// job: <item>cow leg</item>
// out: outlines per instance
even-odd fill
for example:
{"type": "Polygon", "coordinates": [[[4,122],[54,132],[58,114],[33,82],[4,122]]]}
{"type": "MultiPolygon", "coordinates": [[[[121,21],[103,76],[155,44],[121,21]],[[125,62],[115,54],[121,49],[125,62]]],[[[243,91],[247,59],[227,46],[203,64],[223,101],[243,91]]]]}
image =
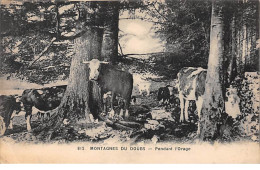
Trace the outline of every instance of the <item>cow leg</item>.
{"type": "Polygon", "coordinates": [[[129,109],[131,98],[130,96],[129,98],[124,101],[125,103],[124,107],[125,106],[124,108],[125,110],[125,118],[128,118],[129,116],[129,109]]]}
{"type": "Polygon", "coordinates": [[[47,119],[50,120],[50,112],[45,113],[47,114],[47,119]]]}
{"type": "Polygon", "coordinates": [[[9,129],[13,129],[13,119],[16,113],[16,111],[13,111],[12,116],[11,114],[10,122],[8,128],[9,129]]]}
{"type": "Polygon", "coordinates": [[[99,106],[102,106],[100,108],[104,109],[102,111],[102,113],[107,114],[107,96],[104,96],[104,94],[101,90],[101,94],[102,100],[101,98],[102,103],[99,104],[103,104],[99,106]]]}
{"type": "Polygon", "coordinates": [[[6,126],[4,120],[4,119],[1,115],[0,117],[0,136],[3,136],[6,130],[6,126]]]}
{"type": "Polygon", "coordinates": [[[148,97],[150,95],[150,91],[148,87],[146,90],[147,94],[148,97]]]}
{"type": "Polygon", "coordinates": [[[37,115],[38,120],[42,119],[41,118],[41,114],[38,110],[37,115]]]}
{"type": "Polygon", "coordinates": [[[185,102],[184,98],[182,94],[179,94],[180,104],[181,111],[180,116],[180,122],[184,122],[184,106],[185,102]]]}
{"type": "Polygon", "coordinates": [[[202,96],[198,97],[198,99],[196,103],[198,114],[198,125],[197,134],[201,133],[200,132],[200,119],[201,115],[200,117],[203,102],[203,98],[201,97],[202,96]]]}
{"type": "Polygon", "coordinates": [[[26,122],[27,126],[27,131],[31,131],[31,124],[32,110],[32,106],[28,105],[30,106],[26,105],[28,106],[24,106],[25,112],[26,112],[25,117],[26,122]]]}
{"type": "MultiPolygon", "coordinates": [[[[120,109],[120,113],[119,116],[123,117],[124,115],[124,110],[126,107],[126,100],[124,99],[120,99],[118,105],[120,109]]],[[[132,99],[131,98],[131,100],[132,100],[132,99]]]]}
{"type": "Polygon", "coordinates": [[[123,117],[123,112],[124,112],[123,108],[120,108],[120,112],[119,116],[123,117]]]}
{"type": "Polygon", "coordinates": [[[110,119],[111,118],[114,117],[115,113],[114,109],[113,104],[115,98],[115,94],[116,93],[112,92],[111,101],[111,110],[109,114],[110,119]]]}
{"type": "Polygon", "coordinates": [[[107,112],[107,98],[103,98],[102,101],[103,99],[103,113],[106,114],[107,112]]]}
{"type": "Polygon", "coordinates": [[[186,122],[189,122],[188,112],[189,104],[189,100],[186,99],[185,106],[185,113],[184,111],[185,115],[184,113],[184,118],[186,122]]]}
{"type": "Polygon", "coordinates": [[[31,129],[31,119],[32,115],[30,113],[30,115],[26,113],[25,117],[27,126],[27,131],[29,131],[30,133],[31,129]]]}
{"type": "Polygon", "coordinates": [[[41,121],[43,124],[44,120],[44,114],[46,113],[42,112],[40,113],[41,115],[41,121]]]}

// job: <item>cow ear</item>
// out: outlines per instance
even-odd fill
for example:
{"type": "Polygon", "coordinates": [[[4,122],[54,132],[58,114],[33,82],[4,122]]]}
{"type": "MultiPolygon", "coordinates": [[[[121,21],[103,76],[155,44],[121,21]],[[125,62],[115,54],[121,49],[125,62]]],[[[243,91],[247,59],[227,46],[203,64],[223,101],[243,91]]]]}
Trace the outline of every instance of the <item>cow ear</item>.
{"type": "Polygon", "coordinates": [[[91,62],[89,61],[82,60],[84,61],[81,63],[85,64],[89,64],[91,62]]]}
{"type": "Polygon", "coordinates": [[[109,62],[104,61],[100,61],[100,63],[105,64],[109,64],[109,62]]]}

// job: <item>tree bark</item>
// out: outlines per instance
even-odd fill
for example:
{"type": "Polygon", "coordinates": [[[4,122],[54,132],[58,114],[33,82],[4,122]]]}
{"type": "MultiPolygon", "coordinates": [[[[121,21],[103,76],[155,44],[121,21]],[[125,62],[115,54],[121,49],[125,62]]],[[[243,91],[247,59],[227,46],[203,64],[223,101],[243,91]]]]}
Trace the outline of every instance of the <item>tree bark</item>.
{"type": "MultiPolygon", "coordinates": [[[[257,17],[256,23],[257,21],[256,26],[257,24],[256,29],[256,41],[258,41],[258,43],[260,43],[260,35],[259,37],[260,33],[260,20],[259,22],[260,18],[260,2],[258,1],[256,1],[257,6],[256,4],[257,11],[257,15],[256,19],[257,17]]],[[[256,58],[256,64],[257,62],[256,66],[256,70],[258,71],[260,70],[259,65],[260,47],[259,49],[260,44],[258,44],[256,45],[258,46],[256,50],[256,56],[255,54],[256,58]]]]}
{"type": "Polygon", "coordinates": [[[117,1],[110,1],[112,2],[108,2],[107,9],[107,15],[105,18],[104,28],[103,41],[101,54],[103,59],[112,63],[113,65],[118,59],[118,34],[119,14],[119,2],[117,1]]]}
{"type": "Polygon", "coordinates": [[[89,97],[88,82],[88,72],[87,65],[82,63],[83,60],[90,60],[91,58],[91,39],[93,35],[91,31],[89,29],[87,32],[80,37],[74,40],[75,50],[75,54],[73,58],[71,63],[69,81],[65,94],[61,103],[61,108],[66,108],[63,114],[65,114],[67,118],[71,115],[75,116],[79,118],[86,118],[88,122],[89,118],[88,113],[89,113],[88,102],[89,97]]]}
{"type": "Polygon", "coordinates": [[[237,44],[236,39],[236,19],[234,14],[231,22],[231,57],[228,68],[228,79],[227,81],[229,86],[235,78],[237,74],[236,67],[236,51],[237,49],[236,42],[237,44]]]}
{"type": "MultiPolygon", "coordinates": [[[[85,27],[81,30],[78,31],[81,32],[81,36],[74,39],[74,45],[75,55],[73,56],[70,68],[70,73],[67,87],[63,98],[60,105],[57,109],[52,118],[43,129],[39,136],[44,136],[47,131],[47,140],[52,140],[52,139],[61,137],[62,139],[66,139],[71,138],[71,136],[79,135],[78,132],[86,127],[88,123],[91,123],[90,114],[92,114],[91,111],[97,114],[99,110],[95,109],[98,104],[94,106],[89,104],[91,100],[101,101],[100,90],[96,84],[90,84],[88,79],[89,75],[88,70],[88,65],[83,64],[83,60],[89,61],[94,58],[100,57],[101,49],[101,44],[100,37],[102,37],[94,20],[97,14],[98,13],[94,13],[90,14],[85,12],[88,8],[93,8],[97,2],[81,2],[80,6],[81,12],[81,16],[87,20],[80,22],[88,22],[85,27]]],[[[97,115],[92,116],[97,117],[97,115]]]]}
{"type": "Polygon", "coordinates": [[[210,40],[210,51],[208,64],[208,68],[206,80],[205,91],[203,103],[202,108],[200,126],[200,135],[201,139],[205,140],[210,139],[215,139],[217,132],[217,122],[219,121],[220,115],[224,109],[223,88],[223,52],[224,48],[223,33],[223,0],[214,0],[212,3],[211,27],[210,40]]]}

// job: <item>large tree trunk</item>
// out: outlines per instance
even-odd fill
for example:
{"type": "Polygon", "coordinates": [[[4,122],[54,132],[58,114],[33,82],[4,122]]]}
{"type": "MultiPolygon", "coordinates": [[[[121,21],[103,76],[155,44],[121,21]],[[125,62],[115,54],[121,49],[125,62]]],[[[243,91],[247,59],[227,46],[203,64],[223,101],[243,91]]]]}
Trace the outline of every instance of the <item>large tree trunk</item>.
{"type": "MultiPolygon", "coordinates": [[[[85,16],[87,24],[83,29],[77,32],[81,32],[79,36],[74,39],[74,44],[75,54],[72,59],[69,78],[67,88],[63,98],[60,105],[57,109],[52,118],[41,130],[39,137],[45,136],[44,140],[47,136],[47,140],[56,138],[69,139],[73,139],[77,135],[79,131],[89,126],[88,123],[91,123],[90,115],[92,110],[97,115],[99,110],[95,108],[101,103],[94,106],[92,102],[90,106],[89,101],[97,101],[101,101],[100,94],[100,90],[96,84],[91,84],[88,79],[88,65],[83,64],[83,60],[89,61],[91,59],[100,57],[101,51],[102,35],[98,26],[94,25],[96,24],[95,20],[97,13],[91,13],[91,14],[84,12],[89,8],[97,7],[95,4],[98,2],[81,2],[80,5],[81,11],[80,15],[85,16]]],[[[98,117],[95,114],[94,117],[98,117]]]]}
{"type": "Polygon", "coordinates": [[[89,116],[88,115],[89,110],[88,105],[89,92],[88,87],[88,72],[87,65],[82,63],[83,60],[89,60],[91,57],[91,39],[93,35],[90,31],[87,31],[86,33],[74,40],[75,50],[75,55],[72,59],[70,70],[69,82],[64,96],[62,101],[61,106],[62,113],[68,117],[86,118],[88,120],[89,116]]]}
{"type": "Polygon", "coordinates": [[[101,54],[103,59],[112,63],[113,65],[118,59],[118,33],[119,13],[119,2],[117,1],[110,1],[112,2],[108,2],[106,11],[107,15],[105,20],[104,27],[103,41],[102,48],[102,54],[101,54]]]}
{"type": "Polygon", "coordinates": [[[206,80],[205,91],[202,109],[201,116],[200,127],[200,136],[202,140],[209,139],[215,139],[217,132],[217,123],[221,114],[224,109],[224,103],[222,87],[223,81],[223,51],[224,47],[223,40],[223,0],[214,0],[212,4],[211,28],[210,39],[210,52],[209,56],[207,76],[206,80]]]}

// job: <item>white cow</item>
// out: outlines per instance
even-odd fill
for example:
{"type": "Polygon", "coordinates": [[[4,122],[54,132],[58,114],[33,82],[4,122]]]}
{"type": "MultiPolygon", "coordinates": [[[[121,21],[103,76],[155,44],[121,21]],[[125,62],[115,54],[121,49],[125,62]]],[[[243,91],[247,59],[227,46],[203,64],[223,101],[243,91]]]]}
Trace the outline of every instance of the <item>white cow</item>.
{"type": "Polygon", "coordinates": [[[152,83],[147,80],[146,79],[143,75],[134,73],[133,76],[134,81],[133,84],[134,88],[133,92],[137,93],[141,95],[145,93],[146,93],[147,96],[151,95],[150,94],[151,84],[152,83]]]}

